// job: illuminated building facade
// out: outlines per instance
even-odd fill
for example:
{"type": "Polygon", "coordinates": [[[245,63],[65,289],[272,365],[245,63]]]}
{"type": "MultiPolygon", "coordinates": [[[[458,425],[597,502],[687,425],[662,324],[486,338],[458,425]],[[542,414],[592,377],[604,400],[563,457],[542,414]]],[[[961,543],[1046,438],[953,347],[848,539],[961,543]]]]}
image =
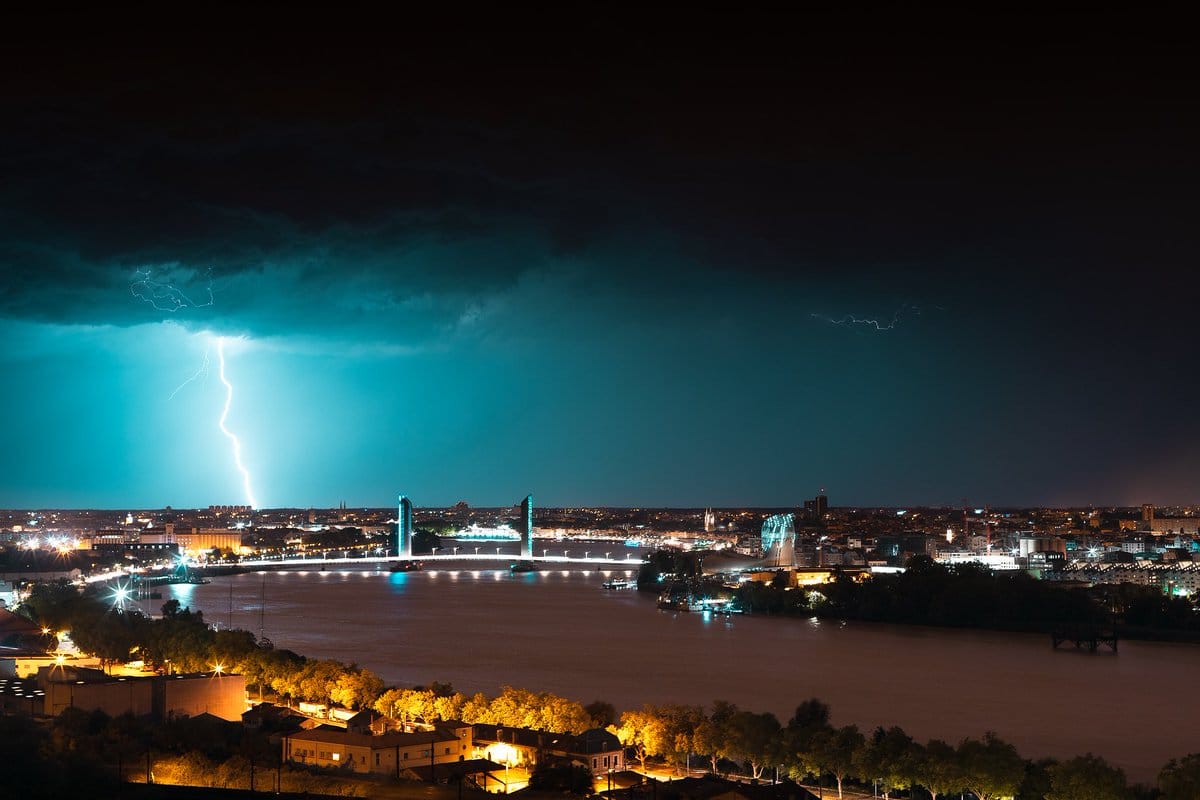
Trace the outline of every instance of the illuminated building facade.
{"type": "Polygon", "coordinates": [[[337,767],[358,773],[374,773],[401,777],[405,770],[463,761],[470,755],[473,746],[471,726],[457,723],[434,726],[432,731],[391,732],[378,735],[354,732],[324,726],[283,737],[283,760],[326,768],[337,767]]]}
{"type": "Polygon", "coordinates": [[[399,495],[397,530],[398,535],[397,544],[397,554],[399,558],[407,559],[412,557],[412,527],[413,507],[411,501],[404,495],[399,495]]]}
{"type": "Polygon", "coordinates": [[[620,771],[626,767],[624,750],[617,736],[604,729],[590,729],[578,735],[476,723],[473,730],[475,757],[510,766],[520,766],[532,770],[541,762],[563,759],[587,768],[597,777],[611,771],[620,771]]]}
{"type": "Polygon", "coordinates": [[[532,494],[528,494],[523,500],[520,507],[520,518],[518,522],[518,530],[521,536],[521,559],[531,559],[533,555],[534,513],[534,503],[532,494]]]}
{"type": "Polygon", "coordinates": [[[762,546],[768,565],[779,567],[796,567],[795,538],[795,515],[791,513],[772,515],[764,520],[761,531],[762,546]]]}

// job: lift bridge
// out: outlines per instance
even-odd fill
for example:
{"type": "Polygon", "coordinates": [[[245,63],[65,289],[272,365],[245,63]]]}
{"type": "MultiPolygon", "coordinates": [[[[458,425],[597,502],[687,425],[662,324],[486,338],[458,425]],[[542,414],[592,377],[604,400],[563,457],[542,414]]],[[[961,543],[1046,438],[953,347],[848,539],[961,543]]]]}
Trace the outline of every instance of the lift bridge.
{"type": "Polygon", "coordinates": [[[481,553],[479,547],[473,547],[474,552],[458,552],[467,548],[446,548],[452,552],[424,554],[413,554],[413,504],[407,496],[399,494],[397,525],[397,555],[391,556],[351,556],[343,550],[343,557],[312,556],[262,559],[243,559],[240,563],[247,566],[279,566],[283,564],[291,566],[347,566],[388,563],[451,561],[455,562],[490,563],[501,562],[511,565],[514,559],[531,565],[537,563],[580,564],[639,565],[643,560],[638,557],[613,558],[611,552],[584,550],[582,557],[572,555],[570,549],[541,549],[541,555],[535,555],[534,541],[534,497],[529,493],[520,504],[520,515],[515,529],[520,535],[519,553],[503,552],[498,547],[494,553],[481,553]]]}

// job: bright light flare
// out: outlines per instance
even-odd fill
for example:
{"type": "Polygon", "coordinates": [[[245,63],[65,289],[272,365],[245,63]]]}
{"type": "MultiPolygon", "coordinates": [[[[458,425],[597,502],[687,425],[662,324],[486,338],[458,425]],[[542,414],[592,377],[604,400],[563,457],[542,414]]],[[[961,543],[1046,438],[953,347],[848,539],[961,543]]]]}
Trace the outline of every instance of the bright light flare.
{"type": "Polygon", "coordinates": [[[258,508],[258,503],[253,494],[249,472],[242,460],[241,445],[238,437],[226,427],[226,422],[233,398],[233,389],[232,385],[226,376],[224,351],[225,337],[217,337],[217,351],[219,362],[219,377],[226,389],[226,400],[219,421],[219,428],[231,441],[235,464],[242,476],[244,492],[248,503],[252,508],[258,508]]]}

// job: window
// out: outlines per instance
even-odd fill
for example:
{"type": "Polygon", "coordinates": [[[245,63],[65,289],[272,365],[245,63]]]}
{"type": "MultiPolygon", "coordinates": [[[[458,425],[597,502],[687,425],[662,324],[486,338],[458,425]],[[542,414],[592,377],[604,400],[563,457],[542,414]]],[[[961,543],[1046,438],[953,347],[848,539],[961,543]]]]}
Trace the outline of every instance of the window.
{"type": "Polygon", "coordinates": [[[403,754],[403,758],[404,760],[408,760],[409,756],[409,753],[408,752],[404,752],[403,754]]]}
{"type": "Polygon", "coordinates": [[[335,761],[339,761],[341,756],[341,754],[336,752],[332,754],[332,759],[335,761]]]}
{"type": "Polygon", "coordinates": [[[446,755],[449,755],[451,753],[451,749],[450,747],[446,747],[444,751],[446,755]]]}
{"type": "Polygon", "coordinates": [[[375,765],[378,766],[380,765],[380,752],[375,752],[374,757],[375,765]]]}
{"type": "Polygon", "coordinates": [[[593,769],[596,769],[598,765],[598,759],[594,757],[592,760],[592,765],[593,769]]]}

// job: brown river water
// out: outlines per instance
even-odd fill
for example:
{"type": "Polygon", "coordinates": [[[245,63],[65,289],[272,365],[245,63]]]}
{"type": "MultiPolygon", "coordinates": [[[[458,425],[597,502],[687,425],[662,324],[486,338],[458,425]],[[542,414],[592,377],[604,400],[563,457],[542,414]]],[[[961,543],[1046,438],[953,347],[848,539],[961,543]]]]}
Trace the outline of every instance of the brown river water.
{"type": "Polygon", "coordinates": [[[458,691],[494,693],[503,684],[550,691],[585,702],[603,698],[619,710],[662,701],[704,705],[721,698],[751,710],[770,710],[785,722],[798,703],[814,695],[831,705],[834,724],[899,725],[919,739],[942,738],[952,742],[990,730],[1015,743],[1025,757],[1097,754],[1124,768],[1131,780],[1150,782],[1168,759],[1200,750],[1200,646],[1122,641],[1119,654],[1054,650],[1045,636],[750,616],[726,617],[658,610],[653,595],[600,588],[604,580],[634,576],[632,570],[556,570],[511,576],[506,569],[440,567],[396,575],[375,569],[246,573],[195,586],[172,586],[164,597],[204,611],[207,621],[262,632],[277,645],[313,657],[331,657],[370,668],[392,685],[451,682],[458,691]]]}

